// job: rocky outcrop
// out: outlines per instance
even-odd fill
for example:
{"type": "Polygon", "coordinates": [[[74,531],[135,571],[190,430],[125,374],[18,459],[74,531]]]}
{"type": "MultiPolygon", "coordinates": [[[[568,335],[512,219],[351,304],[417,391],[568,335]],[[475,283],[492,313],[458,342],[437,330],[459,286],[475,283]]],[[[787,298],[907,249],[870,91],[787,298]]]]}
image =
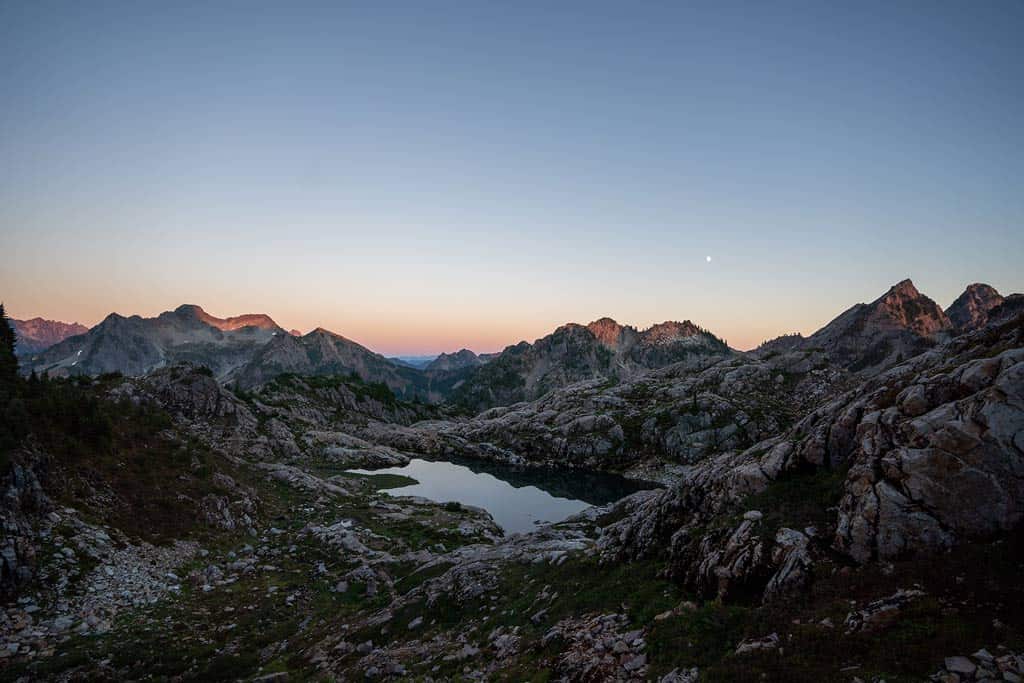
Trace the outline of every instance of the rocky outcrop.
{"type": "Polygon", "coordinates": [[[994,654],[984,647],[969,656],[955,655],[944,658],[942,666],[938,672],[928,679],[940,683],[965,683],[973,681],[987,681],[1000,680],[1012,683],[1019,683],[1024,680],[1024,655],[1008,651],[1001,647],[997,647],[994,654]]]}
{"type": "Polygon", "coordinates": [[[879,631],[889,626],[899,618],[900,614],[907,606],[925,595],[923,591],[916,589],[902,589],[891,595],[873,601],[862,608],[848,613],[844,622],[844,627],[847,634],[858,632],[872,632],[879,631]]]}
{"type": "Polygon", "coordinates": [[[646,461],[689,465],[719,451],[741,449],[784,430],[803,412],[820,401],[845,374],[825,366],[820,356],[802,351],[760,360],[736,354],[728,357],[703,356],[617,381],[589,380],[550,392],[536,401],[489,409],[473,418],[416,424],[414,432],[422,434],[421,442],[409,444],[409,430],[374,436],[400,448],[438,453],[459,452],[485,459],[579,466],[595,469],[626,469],[646,461]]]}
{"type": "Polygon", "coordinates": [[[433,414],[435,409],[427,405],[396,402],[392,396],[369,390],[363,383],[341,378],[321,380],[291,376],[279,379],[252,392],[234,391],[217,382],[205,368],[184,364],[158,370],[143,378],[127,378],[109,390],[109,398],[139,404],[156,403],[173,417],[177,427],[212,448],[231,457],[248,461],[294,460],[304,457],[330,462],[334,467],[384,467],[406,464],[411,456],[372,438],[383,426],[390,432],[433,414]],[[370,436],[371,440],[360,438],[360,433],[370,436]]]}
{"type": "Polygon", "coordinates": [[[0,600],[8,598],[35,575],[38,546],[38,537],[36,530],[39,520],[54,507],[41,485],[38,470],[44,466],[44,460],[30,445],[27,449],[17,452],[0,475],[0,489],[4,493],[0,503],[0,528],[3,532],[0,538],[0,600]]]}
{"type": "Polygon", "coordinates": [[[1012,529],[1024,514],[1024,348],[1012,348],[991,357],[972,360],[947,371],[923,377],[900,390],[891,406],[865,412],[856,430],[858,449],[840,507],[836,546],[859,561],[875,558],[887,559],[913,552],[926,552],[952,545],[962,538],[983,538],[1012,529]]]}
{"type": "Polygon", "coordinates": [[[1006,297],[1001,304],[989,310],[989,322],[1006,322],[1023,313],[1024,313],[1024,294],[1011,294],[1006,297]]]}
{"type": "Polygon", "coordinates": [[[149,375],[144,382],[145,386],[152,390],[154,398],[172,414],[190,420],[210,421],[215,420],[240,421],[251,427],[255,427],[256,420],[237,397],[222,386],[208,373],[200,367],[189,365],[180,365],[159,370],[149,375]]]}

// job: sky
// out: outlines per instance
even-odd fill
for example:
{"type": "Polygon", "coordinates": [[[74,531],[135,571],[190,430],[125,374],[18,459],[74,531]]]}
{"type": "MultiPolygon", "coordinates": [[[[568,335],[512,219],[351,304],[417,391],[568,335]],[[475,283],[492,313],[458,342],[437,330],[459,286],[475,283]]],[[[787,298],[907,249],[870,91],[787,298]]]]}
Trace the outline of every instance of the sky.
{"type": "Polygon", "coordinates": [[[1024,287],[1024,2],[665,2],[284,2],[122,3],[0,0],[0,296],[13,318],[42,317],[94,324],[112,311],[150,316],[192,302],[219,316],[265,311],[285,328],[326,327],[386,354],[436,353],[466,347],[483,352],[542,336],[563,323],[607,316],[642,327],[665,320],[691,319],[743,349],[785,332],[812,332],[853,303],[872,300],[906,276],[944,307],[970,282],[985,281],[1007,294],[1024,287]]]}

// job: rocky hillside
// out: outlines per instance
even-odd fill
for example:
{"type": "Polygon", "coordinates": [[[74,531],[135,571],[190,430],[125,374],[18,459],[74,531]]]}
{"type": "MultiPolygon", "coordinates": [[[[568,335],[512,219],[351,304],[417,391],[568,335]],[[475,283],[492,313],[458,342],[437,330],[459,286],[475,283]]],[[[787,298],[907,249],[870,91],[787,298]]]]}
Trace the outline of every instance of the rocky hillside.
{"type": "Polygon", "coordinates": [[[373,438],[423,452],[470,453],[487,460],[637,472],[639,476],[664,476],[666,472],[726,449],[743,448],[781,431],[848,379],[847,372],[829,367],[820,354],[800,351],[763,360],[737,354],[726,357],[712,357],[703,369],[685,361],[621,380],[587,380],[553,391],[534,401],[489,409],[474,417],[418,424],[414,430],[383,428],[373,438]]]}
{"type": "Polygon", "coordinates": [[[507,348],[500,354],[475,370],[454,388],[450,400],[457,405],[474,410],[536,399],[552,390],[587,379],[627,377],[651,369],[682,362],[698,367],[733,353],[721,339],[689,322],[666,322],[641,331],[629,326],[622,326],[607,317],[585,325],[567,324],[531,344],[524,342],[507,348]]]}
{"type": "Polygon", "coordinates": [[[685,472],[680,485],[623,511],[625,517],[611,528],[601,544],[606,557],[665,556],[671,572],[697,591],[722,597],[755,591],[766,600],[807,585],[832,551],[858,564],[934,554],[964,543],[988,540],[1018,528],[1024,513],[1024,371],[1024,315],[957,338],[936,347],[820,404],[789,429],[744,450],[726,450],[685,472]]]}
{"type": "Polygon", "coordinates": [[[69,323],[48,320],[38,317],[27,320],[11,320],[17,339],[16,353],[20,356],[30,356],[38,353],[70,337],[83,334],[89,330],[85,326],[78,323],[69,323]]]}

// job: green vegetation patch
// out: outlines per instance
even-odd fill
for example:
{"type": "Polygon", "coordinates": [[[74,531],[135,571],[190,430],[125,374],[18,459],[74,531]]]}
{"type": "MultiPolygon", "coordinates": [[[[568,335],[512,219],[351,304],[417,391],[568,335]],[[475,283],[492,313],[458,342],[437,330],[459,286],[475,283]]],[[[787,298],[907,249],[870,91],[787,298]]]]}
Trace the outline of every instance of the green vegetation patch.
{"type": "Polygon", "coordinates": [[[764,516],[758,527],[763,537],[772,539],[780,528],[787,527],[801,530],[809,525],[826,532],[835,524],[835,513],[828,510],[837,506],[843,494],[843,486],[847,472],[847,468],[818,468],[813,470],[803,470],[782,476],[774,481],[762,492],[748,497],[743,504],[743,510],[759,510],[764,516]]]}
{"type": "Polygon", "coordinates": [[[404,475],[388,473],[374,473],[368,474],[356,473],[345,471],[336,472],[336,474],[343,477],[365,481],[369,482],[374,490],[382,490],[398,488],[415,485],[419,483],[416,479],[404,475]]]}

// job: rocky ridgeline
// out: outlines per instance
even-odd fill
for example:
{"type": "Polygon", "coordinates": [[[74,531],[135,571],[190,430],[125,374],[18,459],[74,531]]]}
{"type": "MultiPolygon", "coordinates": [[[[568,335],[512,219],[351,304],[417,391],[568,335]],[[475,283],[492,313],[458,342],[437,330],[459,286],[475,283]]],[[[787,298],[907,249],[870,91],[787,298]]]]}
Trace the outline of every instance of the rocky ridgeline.
{"type": "Polygon", "coordinates": [[[564,325],[532,344],[525,342],[506,348],[502,353],[477,366],[453,385],[447,400],[472,411],[537,399],[549,392],[578,382],[595,379],[628,378],[652,369],[673,365],[685,364],[692,369],[699,369],[733,353],[723,341],[690,322],[666,322],[641,331],[629,326],[623,326],[607,317],[585,326],[573,323],[564,325]]]}
{"type": "Polygon", "coordinates": [[[745,447],[779,433],[841,383],[847,374],[823,364],[820,354],[796,351],[763,359],[740,356],[707,360],[706,367],[695,368],[690,362],[683,362],[620,381],[588,380],[554,391],[535,401],[490,409],[471,419],[420,422],[411,429],[393,425],[373,424],[363,434],[370,440],[389,443],[401,449],[444,455],[456,453],[516,464],[584,467],[597,470],[643,470],[659,478],[672,477],[673,469],[660,469],[665,465],[690,465],[713,453],[745,447]]]}

